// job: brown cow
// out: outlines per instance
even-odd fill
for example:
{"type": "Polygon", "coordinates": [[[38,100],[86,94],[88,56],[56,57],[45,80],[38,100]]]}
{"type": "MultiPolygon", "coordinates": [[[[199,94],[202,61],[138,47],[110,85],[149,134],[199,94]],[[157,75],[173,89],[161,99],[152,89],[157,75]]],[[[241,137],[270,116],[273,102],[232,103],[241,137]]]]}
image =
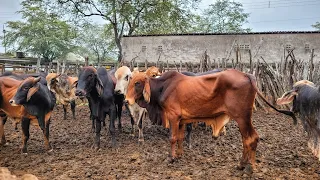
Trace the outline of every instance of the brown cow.
{"type": "Polygon", "coordinates": [[[53,109],[55,103],[55,99],[46,86],[40,83],[40,77],[36,78],[30,77],[22,81],[18,80],[8,77],[0,77],[1,101],[0,109],[9,117],[13,119],[17,119],[21,120],[22,129],[23,137],[22,152],[27,154],[27,142],[29,138],[29,128],[30,122],[34,125],[39,125],[42,130],[43,130],[46,149],[50,151],[53,150],[49,142],[49,128],[51,113],[53,109]]]}
{"type": "Polygon", "coordinates": [[[161,76],[161,72],[160,72],[159,68],[155,67],[156,66],[152,66],[150,67],[145,71],[147,72],[145,72],[148,77],[154,77],[161,76]]]}
{"type": "Polygon", "coordinates": [[[270,104],[257,89],[256,82],[254,76],[232,69],[218,72],[218,73],[200,76],[186,76],[177,72],[171,71],[162,74],[161,78],[149,78],[145,75],[141,74],[134,76],[130,82],[128,88],[128,92],[126,96],[126,100],[129,104],[138,103],[141,107],[155,106],[162,111],[161,115],[163,120],[162,124],[171,130],[171,149],[170,153],[172,162],[176,158],[182,155],[183,151],[182,144],[184,137],[184,127],[186,123],[201,121],[211,125],[215,120],[216,129],[219,133],[221,128],[228,122],[227,117],[236,121],[239,127],[240,132],[242,136],[243,146],[243,153],[239,168],[243,169],[250,174],[255,166],[255,157],[257,145],[259,138],[252,124],[252,114],[253,106],[256,94],[262,97],[265,102],[279,112],[295,117],[291,111],[279,110],[270,104]],[[178,141],[178,150],[176,155],[175,148],[178,141]]]}
{"type": "Polygon", "coordinates": [[[55,93],[55,94],[57,101],[63,105],[64,113],[64,118],[66,121],[67,107],[70,102],[73,118],[74,120],[75,118],[75,105],[76,107],[75,101],[77,97],[76,95],[75,97],[75,89],[76,91],[75,82],[79,79],[76,77],[71,77],[66,74],[49,73],[46,77],[47,85],[49,90],[55,93]]]}

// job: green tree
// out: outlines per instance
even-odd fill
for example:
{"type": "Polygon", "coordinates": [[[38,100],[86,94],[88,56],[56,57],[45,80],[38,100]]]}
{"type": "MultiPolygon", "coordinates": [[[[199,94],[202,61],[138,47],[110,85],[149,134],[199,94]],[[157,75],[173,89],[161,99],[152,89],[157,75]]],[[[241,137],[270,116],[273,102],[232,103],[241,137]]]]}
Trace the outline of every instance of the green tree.
{"type": "Polygon", "coordinates": [[[114,41],[118,50],[118,61],[122,61],[122,52],[121,39],[124,34],[131,35],[138,32],[141,33],[151,33],[186,32],[190,27],[190,21],[193,19],[192,14],[189,8],[194,7],[198,4],[199,0],[165,0],[167,1],[159,0],[103,0],[58,0],[60,7],[64,10],[69,10],[77,15],[82,15],[83,17],[96,16],[100,16],[104,18],[107,24],[110,24],[113,30],[114,41]]]}
{"type": "Polygon", "coordinates": [[[320,31],[320,22],[317,22],[313,25],[312,24],[313,29],[314,27],[315,29],[320,31]]]}
{"type": "Polygon", "coordinates": [[[246,22],[247,24],[247,19],[249,16],[249,14],[244,12],[244,10],[241,3],[236,2],[228,0],[218,0],[213,4],[209,5],[209,8],[205,9],[201,17],[202,17],[199,24],[198,31],[209,32],[227,33],[228,32],[246,32],[251,31],[251,29],[242,27],[246,22]]]}
{"type": "Polygon", "coordinates": [[[65,21],[61,20],[57,14],[49,13],[46,8],[46,5],[42,1],[36,0],[30,1],[26,0],[21,3],[22,7],[21,11],[18,12],[22,14],[23,21],[8,21],[7,23],[8,31],[6,35],[6,39],[5,43],[10,47],[29,52],[37,56],[42,57],[45,61],[49,62],[61,56],[69,51],[74,48],[73,41],[76,36],[73,28],[65,21]]]}
{"type": "Polygon", "coordinates": [[[114,43],[112,36],[112,31],[110,30],[110,26],[106,25],[104,26],[97,24],[93,24],[88,23],[84,24],[81,31],[79,32],[77,40],[77,44],[81,47],[81,51],[84,51],[85,54],[90,56],[95,59],[99,66],[101,62],[108,60],[116,59],[116,53],[114,43]]]}

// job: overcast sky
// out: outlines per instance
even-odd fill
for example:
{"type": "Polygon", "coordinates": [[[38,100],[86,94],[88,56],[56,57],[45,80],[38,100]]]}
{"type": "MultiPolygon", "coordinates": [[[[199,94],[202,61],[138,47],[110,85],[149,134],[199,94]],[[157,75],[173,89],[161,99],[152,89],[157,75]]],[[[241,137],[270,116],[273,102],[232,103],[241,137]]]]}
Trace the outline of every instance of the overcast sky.
{"type": "MultiPolygon", "coordinates": [[[[251,27],[253,32],[274,31],[304,31],[315,30],[310,26],[317,21],[320,21],[320,0],[253,0],[238,0],[236,1],[242,3],[246,13],[250,13],[249,22],[245,27],[251,27]]],[[[1,35],[3,35],[2,30],[3,24],[7,21],[18,20],[22,17],[14,12],[20,10],[20,0],[0,0],[0,15],[1,35]]],[[[202,2],[200,5],[200,10],[208,7],[208,5],[214,3],[216,0],[202,0],[202,2]]],[[[104,21],[100,18],[95,18],[99,22],[103,23],[104,21]]],[[[4,52],[4,49],[0,43],[0,52],[4,52]]]]}

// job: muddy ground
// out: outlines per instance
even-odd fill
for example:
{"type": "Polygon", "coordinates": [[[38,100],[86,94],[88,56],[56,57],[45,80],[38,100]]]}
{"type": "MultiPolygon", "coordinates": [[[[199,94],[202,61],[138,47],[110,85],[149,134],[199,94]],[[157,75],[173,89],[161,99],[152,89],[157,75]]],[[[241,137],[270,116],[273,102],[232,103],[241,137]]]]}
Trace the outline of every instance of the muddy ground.
{"type": "MultiPolygon", "coordinates": [[[[123,133],[117,132],[117,148],[111,149],[110,137],[104,128],[102,132],[101,143],[101,150],[96,152],[91,147],[93,143],[93,135],[91,131],[91,121],[89,121],[89,111],[87,106],[81,106],[76,109],[77,119],[72,121],[70,112],[68,112],[68,120],[63,120],[63,107],[58,105],[53,114],[50,132],[50,140],[55,151],[48,153],[44,150],[42,134],[40,130],[31,126],[28,150],[28,155],[24,155],[18,152],[21,142],[21,129],[19,125],[19,132],[15,131],[11,122],[7,122],[5,129],[9,145],[0,148],[0,167],[7,167],[11,172],[19,177],[27,173],[35,174],[39,179],[157,179],[239,179],[250,178],[237,168],[242,152],[241,137],[236,124],[232,122],[227,125],[227,134],[215,140],[211,137],[211,128],[197,127],[192,133],[193,148],[189,149],[184,145],[185,154],[179,161],[171,164],[167,161],[169,146],[169,131],[161,127],[150,125],[149,121],[145,122],[144,132],[145,138],[144,144],[139,144],[137,138],[130,135],[130,122],[127,115],[123,114],[123,133]]],[[[257,150],[257,167],[252,176],[255,179],[320,179],[320,163],[311,153],[307,147],[306,136],[300,123],[295,127],[289,117],[275,113],[267,113],[260,110],[254,113],[253,122],[261,138],[257,150]]]]}

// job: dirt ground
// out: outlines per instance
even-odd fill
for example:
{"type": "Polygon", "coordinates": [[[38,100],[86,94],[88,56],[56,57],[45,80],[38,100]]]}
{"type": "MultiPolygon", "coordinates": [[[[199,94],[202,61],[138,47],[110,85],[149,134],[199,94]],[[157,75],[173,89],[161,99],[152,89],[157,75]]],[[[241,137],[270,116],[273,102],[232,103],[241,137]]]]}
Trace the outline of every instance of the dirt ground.
{"type": "MultiPolygon", "coordinates": [[[[102,130],[101,145],[101,151],[94,151],[91,147],[93,143],[93,133],[91,133],[91,121],[89,121],[89,111],[87,106],[81,106],[76,109],[77,120],[72,120],[70,110],[68,114],[68,120],[63,120],[63,111],[62,106],[57,106],[54,111],[50,128],[50,140],[55,151],[48,153],[44,150],[42,134],[40,130],[35,127],[31,127],[31,133],[28,146],[28,155],[23,155],[18,151],[21,144],[21,129],[19,125],[19,132],[15,131],[11,122],[6,122],[5,131],[9,145],[0,148],[0,167],[7,167],[14,175],[21,176],[27,173],[35,175],[40,179],[164,179],[235,179],[250,178],[237,168],[242,152],[241,137],[236,124],[232,122],[227,125],[227,134],[215,140],[211,137],[211,128],[198,127],[192,131],[192,149],[188,149],[185,144],[184,148],[185,152],[180,160],[172,164],[168,163],[169,138],[169,131],[161,127],[150,125],[149,121],[145,122],[144,132],[145,140],[143,144],[138,144],[137,129],[135,138],[130,135],[130,121],[127,115],[123,114],[123,133],[117,132],[117,148],[111,148],[110,137],[105,128],[102,130]]],[[[260,141],[257,150],[257,167],[253,174],[251,179],[320,179],[320,163],[311,153],[307,147],[306,136],[300,123],[295,127],[289,117],[275,113],[267,113],[261,111],[254,112],[253,121],[254,125],[260,137],[260,141]]]]}

